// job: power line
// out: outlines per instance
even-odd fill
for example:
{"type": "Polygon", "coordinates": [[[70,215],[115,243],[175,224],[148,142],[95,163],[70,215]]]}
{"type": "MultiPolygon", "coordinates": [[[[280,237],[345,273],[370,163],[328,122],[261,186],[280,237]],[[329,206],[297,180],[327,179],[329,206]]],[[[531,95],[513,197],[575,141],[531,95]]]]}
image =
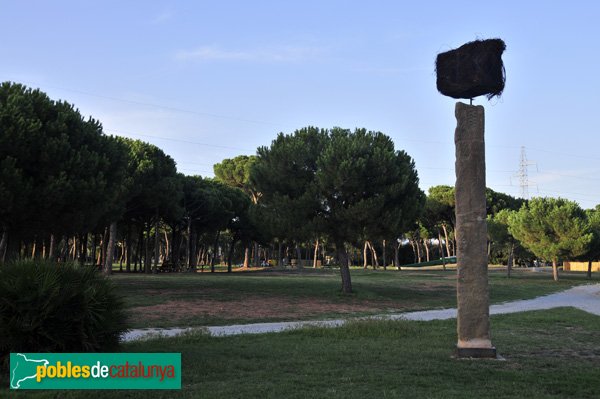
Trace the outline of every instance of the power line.
{"type": "Polygon", "coordinates": [[[562,191],[550,190],[545,189],[540,192],[551,193],[566,194],[580,196],[588,197],[593,198],[599,198],[598,196],[594,194],[576,193],[562,191]]]}
{"type": "Polygon", "coordinates": [[[178,171],[182,171],[195,173],[204,174],[204,175],[209,174],[213,174],[213,171],[203,170],[192,169],[184,168],[177,168],[178,171]]]}
{"type": "Polygon", "coordinates": [[[202,163],[191,161],[178,161],[178,163],[189,164],[205,166],[212,166],[214,165],[206,163],[202,163]]]}
{"type": "MultiPolygon", "coordinates": [[[[125,99],[121,98],[97,94],[85,91],[63,87],[50,85],[43,85],[39,83],[28,81],[20,81],[31,86],[35,86],[39,87],[44,86],[50,88],[72,92],[88,96],[126,103],[163,109],[172,111],[216,118],[232,120],[241,122],[277,126],[284,126],[281,124],[272,122],[255,120],[205,112],[197,111],[159,104],[125,99]]],[[[17,82],[9,78],[7,80],[17,82]]]]}
{"type": "MultiPolygon", "coordinates": [[[[30,86],[45,86],[50,88],[82,94],[88,96],[126,103],[197,115],[257,124],[277,126],[283,126],[283,124],[266,121],[262,121],[236,117],[228,115],[217,114],[175,107],[167,105],[133,100],[99,94],[86,91],[50,85],[42,85],[38,83],[23,81],[30,86]]],[[[128,133],[111,129],[105,129],[117,134],[144,137],[209,147],[240,151],[253,153],[255,150],[244,149],[237,147],[212,144],[161,136],[131,133],[128,133]]],[[[527,166],[535,164],[527,161],[524,145],[521,148],[521,159],[518,173],[521,190],[521,195],[525,198],[529,198],[529,186],[533,183],[529,179],[527,166]]],[[[600,158],[586,155],[565,153],[561,151],[555,151],[532,147],[528,147],[529,150],[561,155],[563,157],[572,157],[581,159],[600,160],[600,158]]],[[[452,143],[448,141],[421,139],[410,136],[395,136],[401,141],[408,141],[425,143],[430,144],[442,144],[447,145],[452,143]]],[[[600,178],[586,177],[550,172],[545,174],[596,181],[600,178]]],[[[508,145],[501,145],[487,144],[488,147],[514,149],[519,147],[508,145]]],[[[454,170],[450,168],[443,168],[423,167],[419,169],[454,170]]],[[[488,170],[488,172],[510,173],[513,171],[488,170]]],[[[571,194],[573,193],[559,192],[565,194],[571,194]]],[[[192,163],[194,162],[182,162],[180,163],[192,163]]],[[[587,195],[585,194],[575,194],[578,195],[587,195]]]]}
{"type": "MultiPolygon", "coordinates": [[[[18,81],[9,77],[4,77],[3,81],[11,81],[17,83],[24,83],[30,86],[45,87],[72,92],[88,96],[126,103],[165,109],[179,112],[232,120],[250,123],[278,126],[284,126],[284,124],[268,121],[263,121],[244,118],[207,112],[191,110],[167,105],[126,99],[94,93],[87,91],[59,86],[38,83],[33,81],[21,80],[18,81]]],[[[532,147],[528,147],[529,150],[543,152],[565,156],[590,159],[596,160],[600,160],[598,157],[591,157],[586,155],[565,153],[561,151],[556,151],[532,147]]],[[[398,138],[409,141],[436,144],[452,144],[452,141],[432,140],[416,139],[411,136],[395,136],[398,138]]],[[[511,145],[498,145],[486,143],[486,147],[515,149],[520,147],[511,145]]],[[[157,136],[147,136],[158,138],[157,136]]]]}
{"type": "Polygon", "coordinates": [[[169,141],[180,142],[184,143],[217,148],[228,149],[247,152],[247,150],[237,147],[218,145],[211,144],[198,142],[187,140],[172,138],[161,136],[142,134],[119,131],[112,129],[105,128],[104,130],[119,135],[146,137],[169,141]]]}
{"type": "Polygon", "coordinates": [[[562,156],[577,158],[583,159],[587,159],[591,160],[600,161],[599,157],[590,156],[585,154],[573,154],[565,153],[561,151],[548,150],[544,149],[528,147],[530,150],[548,153],[550,154],[554,154],[562,156]]]}
{"type": "Polygon", "coordinates": [[[596,178],[584,176],[579,176],[575,175],[565,174],[553,172],[540,172],[541,175],[551,175],[564,177],[580,179],[587,180],[596,181],[600,181],[600,178],[596,178]]]}

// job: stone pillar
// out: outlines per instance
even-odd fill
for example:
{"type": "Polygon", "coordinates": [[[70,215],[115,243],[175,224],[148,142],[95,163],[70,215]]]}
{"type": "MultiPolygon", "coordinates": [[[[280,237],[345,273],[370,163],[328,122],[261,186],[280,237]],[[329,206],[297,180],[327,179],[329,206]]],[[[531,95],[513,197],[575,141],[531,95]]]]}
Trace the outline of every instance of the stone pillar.
{"type": "Polygon", "coordinates": [[[455,188],[456,204],[456,226],[458,275],[457,284],[457,328],[458,332],[457,355],[461,357],[496,357],[496,351],[491,342],[489,322],[489,294],[487,268],[488,262],[487,249],[485,155],[484,134],[484,107],[468,105],[458,102],[455,111],[457,126],[455,134],[456,156],[456,184],[455,188]]]}

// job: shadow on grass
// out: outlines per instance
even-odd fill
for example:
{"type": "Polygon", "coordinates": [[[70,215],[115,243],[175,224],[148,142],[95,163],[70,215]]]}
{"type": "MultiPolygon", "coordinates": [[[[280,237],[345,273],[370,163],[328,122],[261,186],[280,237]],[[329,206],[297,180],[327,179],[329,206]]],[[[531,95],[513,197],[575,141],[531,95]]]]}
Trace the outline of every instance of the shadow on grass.
{"type": "MultiPolygon", "coordinates": [[[[310,328],[282,333],[216,338],[200,334],[192,334],[176,338],[151,340],[123,345],[125,352],[182,352],[183,387],[181,391],[119,392],[117,396],[128,398],[171,398],[188,397],[217,398],[233,397],[254,398],[382,398],[387,397],[408,398],[509,398],[520,397],[543,398],[596,398],[600,387],[598,368],[600,364],[600,318],[572,308],[559,309],[498,316],[492,318],[493,341],[506,361],[484,360],[457,360],[452,357],[456,337],[454,320],[426,322],[392,321],[355,322],[336,329],[310,328]]],[[[58,397],[65,398],[113,398],[116,392],[24,392],[13,397],[48,398],[58,397]]],[[[2,398],[8,392],[0,391],[2,398]]]]}

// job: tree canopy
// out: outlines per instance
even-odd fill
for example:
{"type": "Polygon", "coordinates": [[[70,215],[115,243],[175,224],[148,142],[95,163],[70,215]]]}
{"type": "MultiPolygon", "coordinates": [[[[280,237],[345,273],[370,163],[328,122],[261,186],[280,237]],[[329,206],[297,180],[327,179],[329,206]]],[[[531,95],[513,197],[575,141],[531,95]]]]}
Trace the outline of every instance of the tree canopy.
{"type": "Polygon", "coordinates": [[[509,232],[527,248],[540,258],[553,262],[554,274],[554,279],[558,280],[557,263],[560,259],[573,259],[585,253],[588,249],[593,237],[584,212],[577,203],[559,198],[534,198],[522,206],[520,210],[510,215],[509,220],[509,232]]]}
{"type": "Polygon", "coordinates": [[[104,136],[100,122],[90,118],[86,121],[73,106],[63,101],[53,101],[43,92],[27,88],[23,85],[7,82],[0,84],[0,162],[2,166],[0,174],[0,192],[4,193],[0,213],[0,226],[6,235],[12,236],[13,248],[20,238],[46,235],[77,234],[94,229],[103,219],[119,217],[123,211],[124,197],[120,186],[126,160],[126,149],[112,137],[104,136]]]}
{"type": "Polygon", "coordinates": [[[252,178],[263,195],[264,206],[277,214],[277,220],[300,237],[308,231],[318,232],[325,235],[335,244],[341,267],[343,293],[352,291],[345,245],[354,243],[366,234],[381,237],[395,233],[414,222],[424,201],[424,195],[418,187],[418,177],[412,160],[404,151],[396,151],[390,138],[379,132],[371,132],[364,129],[349,130],[338,128],[329,130],[307,127],[288,135],[280,134],[270,147],[261,147],[258,151],[258,159],[253,170],[252,178]]]}
{"type": "MultiPolygon", "coordinates": [[[[279,133],[269,146],[258,147],[256,155],[242,155],[214,164],[215,179],[178,174],[176,161],[156,146],[139,140],[104,135],[102,124],[91,117],[84,118],[72,104],[51,99],[44,93],[13,82],[0,84],[0,263],[7,258],[35,257],[69,259],[105,266],[107,272],[112,269],[116,251],[129,272],[131,262],[150,272],[149,263],[171,265],[166,270],[179,270],[183,263],[190,270],[226,259],[230,270],[235,254],[247,263],[252,241],[255,263],[272,258],[274,247],[285,245],[286,257],[293,260],[290,249],[295,247],[297,260],[314,245],[314,267],[317,263],[317,252],[335,251],[341,266],[343,292],[352,291],[348,261],[363,244],[371,253],[374,266],[379,263],[375,252],[394,246],[394,263],[399,266],[399,247],[411,245],[416,263],[425,254],[454,255],[455,195],[452,185],[431,186],[427,197],[419,190],[416,166],[409,155],[396,149],[392,140],[383,133],[357,129],[305,127],[290,134],[279,133]]],[[[490,258],[530,261],[535,257],[556,263],[564,259],[591,260],[600,258],[600,210],[583,211],[576,203],[560,199],[546,198],[527,201],[486,188],[490,258]]],[[[402,250],[404,260],[410,260],[410,248],[402,250]]]]}
{"type": "Polygon", "coordinates": [[[257,203],[260,196],[253,183],[250,179],[251,170],[256,161],[257,157],[255,156],[241,155],[231,159],[225,159],[220,163],[215,164],[213,168],[216,179],[232,187],[237,187],[250,196],[253,202],[257,203]]]}

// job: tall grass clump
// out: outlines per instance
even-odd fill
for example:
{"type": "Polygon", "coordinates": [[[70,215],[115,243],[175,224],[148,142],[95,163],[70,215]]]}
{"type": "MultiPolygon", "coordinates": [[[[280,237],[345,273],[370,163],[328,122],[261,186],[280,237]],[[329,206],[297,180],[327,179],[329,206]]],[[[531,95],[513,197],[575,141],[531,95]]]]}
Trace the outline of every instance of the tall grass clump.
{"type": "Polygon", "coordinates": [[[118,346],[119,338],[126,329],[126,319],[121,298],[117,295],[112,283],[93,268],[70,264],[56,264],[38,261],[23,261],[0,266],[0,357],[4,365],[10,352],[90,352],[113,349],[118,346]]]}

